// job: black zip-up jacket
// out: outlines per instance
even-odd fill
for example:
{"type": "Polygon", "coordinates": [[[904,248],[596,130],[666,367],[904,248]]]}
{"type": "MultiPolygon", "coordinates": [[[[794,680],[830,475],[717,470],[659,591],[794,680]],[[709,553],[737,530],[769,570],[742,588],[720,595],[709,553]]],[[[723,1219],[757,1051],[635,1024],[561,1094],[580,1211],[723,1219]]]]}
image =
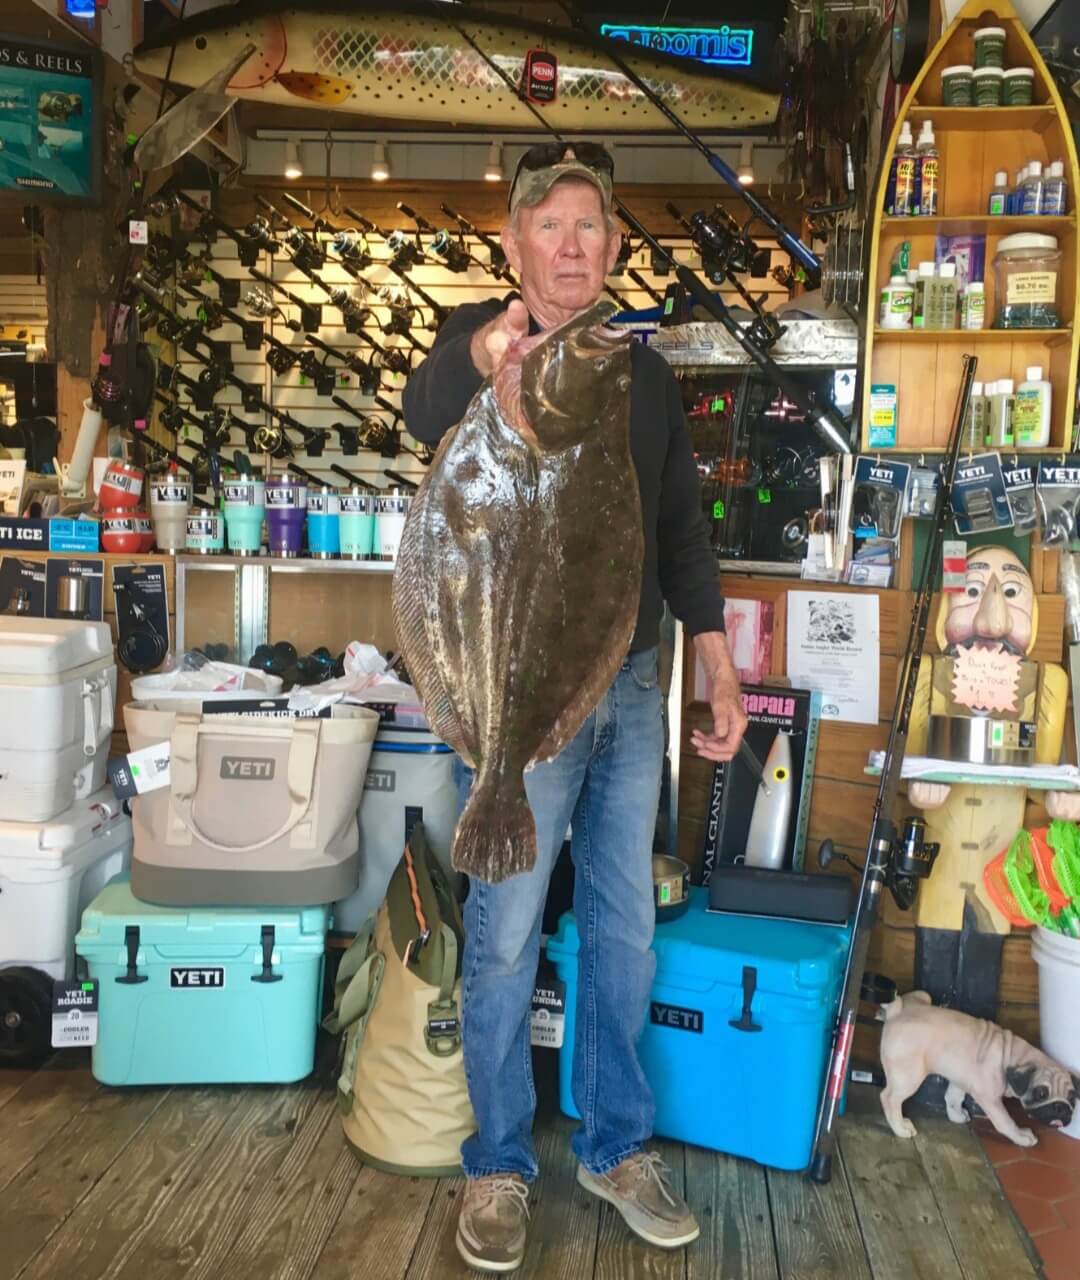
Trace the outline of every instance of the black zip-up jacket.
{"type": "MultiPolygon", "coordinates": [[[[644,557],[638,620],[630,651],[644,650],[657,644],[664,598],[691,635],[724,630],[723,602],[717,566],[701,504],[700,487],[677,381],[663,357],[638,341],[631,347],[631,388],[630,445],[639,483],[644,529],[644,557]]],[[[507,306],[510,298],[460,305],[443,324],[429,354],[408,379],[402,398],[405,427],[418,440],[434,446],[448,429],[458,423],[484,381],[472,361],[469,348],[473,333],[507,306]]]]}

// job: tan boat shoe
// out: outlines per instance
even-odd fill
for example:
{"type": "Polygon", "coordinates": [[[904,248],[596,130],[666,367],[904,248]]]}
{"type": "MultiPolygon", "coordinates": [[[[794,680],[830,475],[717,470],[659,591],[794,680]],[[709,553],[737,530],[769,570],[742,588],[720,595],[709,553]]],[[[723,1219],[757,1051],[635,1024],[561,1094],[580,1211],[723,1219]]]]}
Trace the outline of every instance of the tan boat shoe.
{"type": "Polygon", "coordinates": [[[456,1246],[461,1257],[471,1268],[486,1273],[507,1273],[518,1269],[524,1256],[528,1215],[528,1186],[517,1174],[503,1174],[467,1180],[456,1236],[456,1246]]]}
{"type": "Polygon", "coordinates": [[[701,1229],[688,1205],[672,1188],[668,1176],[670,1171],[657,1152],[640,1152],[629,1157],[604,1175],[593,1174],[579,1164],[577,1178],[582,1187],[614,1206],[633,1232],[648,1243],[661,1248],[674,1249],[685,1246],[698,1238],[701,1229]]]}

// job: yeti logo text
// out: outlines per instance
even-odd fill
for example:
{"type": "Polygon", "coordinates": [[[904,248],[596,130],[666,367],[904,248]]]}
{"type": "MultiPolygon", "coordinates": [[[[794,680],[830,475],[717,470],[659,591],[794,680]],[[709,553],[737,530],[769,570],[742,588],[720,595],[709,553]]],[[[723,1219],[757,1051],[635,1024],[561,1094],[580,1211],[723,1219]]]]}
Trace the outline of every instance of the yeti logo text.
{"type": "Polygon", "coordinates": [[[651,1023],[677,1030],[703,1033],[703,1011],[653,1002],[650,1011],[651,1023]]]}
{"type": "Polygon", "coordinates": [[[1066,484],[1075,484],[1080,482],[1080,468],[1056,467],[1043,467],[1043,479],[1053,483],[1066,484]]]}
{"type": "Polygon", "coordinates": [[[872,467],[870,470],[870,479],[880,481],[890,484],[894,481],[895,475],[894,471],[890,468],[883,468],[872,467]]]}
{"type": "Polygon", "coordinates": [[[170,972],[170,987],[186,989],[225,988],[225,967],[196,968],[190,967],[171,967],[170,972]]]}
{"type": "Polygon", "coordinates": [[[961,468],[958,471],[958,477],[962,480],[967,480],[987,476],[987,471],[985,467],[980,465],[961,468]]]}
{"type": "Polygon", "coordinates": [[[221,760],[220,777],[226,780],[250,780],[269,781],[274,778],[275,768],[275,760],[271,758],[225,757],[221,760]]]}
{"type": "Polygon", "coordinates": [[[364,789],[385,792],[394,792],[396,788],[396,773],[391,770],[377,770],[369,768],[365,777],[364,789]]]}
{"type": "Polygon", "coordinates": [[[1003,472],[1004,477],[1007,483],[1011,487],[1018,487],[1032,484],[1032,475],[1030,467],[1023,467],[1013,470],[1007,470],[1003,472]]]}

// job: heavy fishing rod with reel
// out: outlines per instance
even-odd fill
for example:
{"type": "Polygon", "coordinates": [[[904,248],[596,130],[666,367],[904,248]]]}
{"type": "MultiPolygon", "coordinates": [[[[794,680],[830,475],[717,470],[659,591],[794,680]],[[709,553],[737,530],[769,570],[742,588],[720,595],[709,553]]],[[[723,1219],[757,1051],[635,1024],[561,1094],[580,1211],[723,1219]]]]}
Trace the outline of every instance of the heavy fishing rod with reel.
{"type": "MultiPolygon", "coordinates": [[[[835,1127],[848,1076],[853,1038],[868,952],[882,890],[888,888],[904,910],[913,904],[919,881],[929,875],[939,847],[924,842],[925,824],[921,818],[909,818],[900,833],[893,818],[936,579],[941,564],[943,543],[952,513],[952,492],[977,359],[965,354],[961,382],[939,484],[933,518],[920,571],[910,631],[874,809],[847,956],[842,993],[822,1098],[809,1174],[815,1182],[826,1183],[830,1180],[835,1140],[835,1127]]],[[[828,841],[819,856],[827,863],[833,852],[828,841]]]]}
{"type": "Polygon", "coordinates": [[[445,202],[440,204],[440,211],[457,224],[461,233],[465,235],[471,235],[489,250],[490,263],[481,265],[497,279],[503,280],[515,289],[519,283],[507,265],[504,251],[498,241],[487,233],[480,230],[471,221],[455,211],[445,202]]]}
{"type": "MultiPolygon", "coordinates": [[[[654,261],[669,264],[679,282],[697,303],[719,322],[776,386],[780,388],[806,417],[812,428],[833,451],[852,454],[851,431],[831,402],[819,403],[793,378],[784,371],[769,357],[767,348],[731,315],[729,307],[690,268],[681,263],[640,222],[617,196],[613,196],[613,205],[625,223],[652,251],[654,261]]],[[[460,35],[517,97],[519,92],[508,73],[458,24],[454,24],[460,35]]],[[[564,137],[537,107],[523,99],[544,130],[562,144],[572,148],[574,142],[564,137]]],[[[759,330],[768,335],[776,322],[765,318],[768,314],[753,306],[759,330]]],[[[816,271],[819,263],[816,257],[796,240],[801,262],[805,253],[810,256],[806,265],[816,271]]],[[[779,222],[771,214],[765,220],[780,238],[779,222]]],[[[718,228],[711,224],[707,231],[703,225],[700,235],[711,237],[718,228]]],[[[685,128],[675,117],[671,117],[682,132],[685,128]]],[[[637,77],[630,71],[627,76],[637,84],[637,77]]],[[[787,241],[793,240],[789,232],[783,231],[787,241]]],[[[794,252],[790,244],[784,243],[789,252],[794,252]]],[[[709,223],[708,215],[703,215],[704,222],[709,223]]]]}

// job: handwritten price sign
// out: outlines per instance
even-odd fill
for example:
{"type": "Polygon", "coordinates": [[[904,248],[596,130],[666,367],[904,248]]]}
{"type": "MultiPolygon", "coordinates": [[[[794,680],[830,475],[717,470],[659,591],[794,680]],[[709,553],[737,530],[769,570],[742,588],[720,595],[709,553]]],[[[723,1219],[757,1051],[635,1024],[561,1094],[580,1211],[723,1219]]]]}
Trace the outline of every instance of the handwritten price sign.
{"type": "Polygon", "coordinates": [[[1021,657],[1002,650],[973,648],[961,650],[953,662],[953,699],[959,705],[973,710],[989,712],[1007,712],[1017,710],[1017,697],[1020,677],[1021,657]]]}

